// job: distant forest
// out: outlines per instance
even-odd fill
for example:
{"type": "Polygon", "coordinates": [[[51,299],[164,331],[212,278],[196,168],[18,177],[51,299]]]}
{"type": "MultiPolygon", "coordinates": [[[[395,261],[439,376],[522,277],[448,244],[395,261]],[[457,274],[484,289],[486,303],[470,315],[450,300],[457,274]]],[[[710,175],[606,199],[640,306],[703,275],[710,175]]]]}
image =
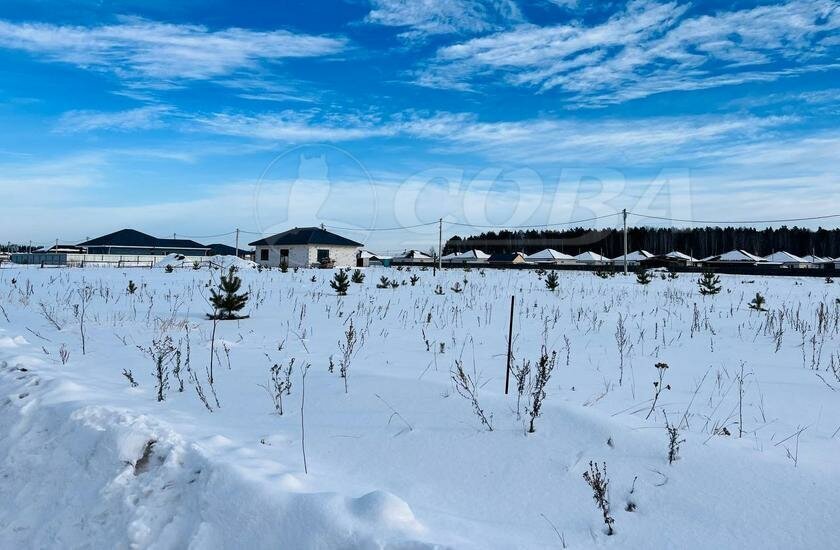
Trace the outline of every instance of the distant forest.
{"type": "MultiPolygon", "coordinates": [[[[643,249],[657,255],[679,250],[699,259],[739,248],[762,257],[782,250],[801,256],[812,254],[834,258],[840,256],[840,229],[812,229],[782,226],[778,228],[757,229],[746,227],[709,227],[688,229],[640,227],[628,228],[628,252],[643,249]]],[[[443,253],[459,252],[476,248],[488,253],[521,251],[529,254],[550,247],[571,256],[590,250],[611,258],[623,254],[623,232],[619,229],[592,230],[581,228],[566,230],[493,231],[466,237],[454,236],[446,242],[443,253]]]]}

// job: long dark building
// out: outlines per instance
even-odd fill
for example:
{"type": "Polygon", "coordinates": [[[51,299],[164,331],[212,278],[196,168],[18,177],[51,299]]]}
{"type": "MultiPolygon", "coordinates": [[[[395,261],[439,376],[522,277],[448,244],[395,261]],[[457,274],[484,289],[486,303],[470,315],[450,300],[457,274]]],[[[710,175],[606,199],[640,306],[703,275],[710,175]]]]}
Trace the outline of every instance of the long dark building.
{"type": "Polygon", "coordinates": [[[89,254],[142,255],[154,255],[181,254],[187,256],[204,256],[211,253],[211,248],[194,241],[186,239],[162,239],[131,229],[123,229],[112,233],[86,241],[77,245],[89,254]]]}

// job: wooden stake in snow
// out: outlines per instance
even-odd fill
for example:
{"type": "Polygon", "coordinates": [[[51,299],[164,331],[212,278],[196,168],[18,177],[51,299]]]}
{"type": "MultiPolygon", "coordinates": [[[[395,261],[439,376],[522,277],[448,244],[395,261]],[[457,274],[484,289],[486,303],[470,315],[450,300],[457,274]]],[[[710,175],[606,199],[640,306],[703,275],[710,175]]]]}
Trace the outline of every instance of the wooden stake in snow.
{"type": "Polygon", "coordinates": [[[505,395],[507,395],[509,390],[509,381],[511,369],[512,351],[511,353],[512,339],[513,318],[514,310],[514,301],[515,297],[512,294],[511,299],[510,319],[509,324],[508,346],[507,355],[507,362],[505,384],[505,395]]]}

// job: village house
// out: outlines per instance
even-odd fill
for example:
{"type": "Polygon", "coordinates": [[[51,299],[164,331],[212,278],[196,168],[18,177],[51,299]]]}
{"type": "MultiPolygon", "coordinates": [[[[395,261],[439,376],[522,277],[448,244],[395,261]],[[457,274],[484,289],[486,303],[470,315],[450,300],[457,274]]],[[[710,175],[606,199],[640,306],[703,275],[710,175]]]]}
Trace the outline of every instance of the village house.
{"type": "Polygon", "coordinates": [[[278,267],[284,265],[291,267],[317,267],[331,264],[337,266],[355,266],[357,262],[357,256],[362,244],[318,227],[296,228],[249,243],[249,246],[255,247],[255,261],[262,266],[278,267]]]}

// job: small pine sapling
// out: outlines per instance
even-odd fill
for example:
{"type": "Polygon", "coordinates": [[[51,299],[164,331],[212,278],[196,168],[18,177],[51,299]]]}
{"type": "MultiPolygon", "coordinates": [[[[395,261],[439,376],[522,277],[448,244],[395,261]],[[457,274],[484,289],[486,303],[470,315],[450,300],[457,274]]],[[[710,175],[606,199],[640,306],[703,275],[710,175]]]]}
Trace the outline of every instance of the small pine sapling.
{"type": "Polygon", "coordinates": [[[241,280],[236,274],[235,268],[231,266],[228,272],[227,276],[222,275],[218,291],[215,289],[211,289],[211,297],[210,302],[214,309],[214,313],[207,316],[211,319],[224,320],[232,320],[246,318],[248,316],[240,316],[236,314],[243,309],[247,303],[249,297],[249,293],[238,293],[241,287],[241,280]]]}
{"type": "Polygon", "coordinates": [[[434,292],[437,295],[442,295],[444,294],[444,290],[442,286],[443,285],[437,284],[439,285],[436,285],[434,292]]]}
{"type": "Polygon", "coordinates": [[[351,277],[351,282],[355,283],[356,284],[362,284],[365,278],[365,274],[359,269],[355,269],[352,274],[351,277]]]}
{"type": "Polygon", "coordinates": [[[453,286],[451,288],[452,291],[456,293],[461,293],[464,289],[465,288],[461,286],[459,282],[455,282],[453,286]]]}
{"type": "Polygon", "coordinates": [[[330,282],[330,285],[333,290],[335,290],[338,296],[345,296],[350,287],[350,283],[349,278],[346,272],[342,270],[340,270],[335,273],[333,278],[330,282]]]}
{"type": "Polygon", "coordinates": [[[699,288],[700,295],[716,295],[722,290],[720,277],[711,272],[707,271],[702,273],[701,277],[697,281],[699,288]]]}
{"type": "Polygon", "coordinates": [[[128,285],[126,290],[127,294],[133,294],[137,291],[137,287],[133,281],[129,279],[128,285]]]}
{"type": "Polygon", "coordinates": [[[546,276],[545,283],[547,289],[552,292],[559,287],[559,278],[556,272],[552,271],[546,276]]]}
{"type": "Polygon", "coordinates": [[[380,278],[380,282],[375,286],[380,289],[390,288],[391,284],[391,281],[385,276],[381,276],[380,278]]]}
{"type": "Polygon", "coordinates": [[[643,269],[639,269],[636,273],[636,280],[638,284],[645,285],[649,284],[652,280],[652,275],[647,270],[643,269]]]}
{"type": "Polygon", "coordinates": [[[765,299],[758,291],[753,299],[748,305],[749,308],[758,311],[768,311],[764,307],[765,299]]]}
{"type": "Polygon", "coordinates": [[[411,286],[415,286],[420,279],[420,278],[418,275],[414,274],[409,279],[411,286]]]}
{"type": "Polygon", "coordinates": [[[174,267],[170,264],[167,264],[165,267],[165,272],[167,273],[171,273],[174,271],[174,267]]]}

